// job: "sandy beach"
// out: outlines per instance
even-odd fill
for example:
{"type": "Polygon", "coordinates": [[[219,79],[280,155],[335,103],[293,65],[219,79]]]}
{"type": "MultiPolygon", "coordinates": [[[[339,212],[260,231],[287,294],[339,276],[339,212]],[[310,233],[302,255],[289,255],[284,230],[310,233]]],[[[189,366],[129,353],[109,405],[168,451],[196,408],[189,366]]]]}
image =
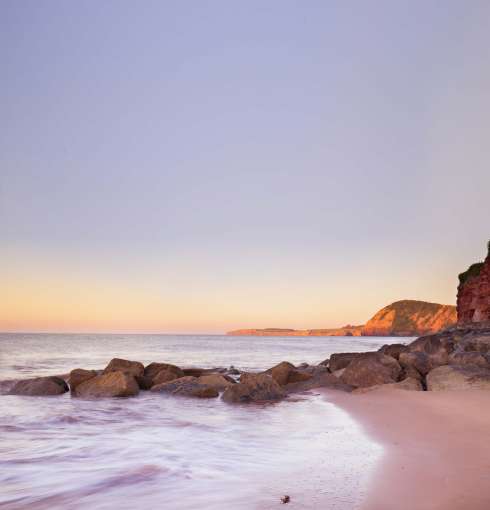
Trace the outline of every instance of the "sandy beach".
{"type": "Polygon", "coordinates": [[[364,394],[348,394],[332,391],[325,391],[326,398],[346,411],[361,424],[368,435],[385,447],[385,453],[371,481],[371,491],[362,510],[487,510],[490,506],[490,392],[480,391],[418,392],[383,389],[364,394]]]}

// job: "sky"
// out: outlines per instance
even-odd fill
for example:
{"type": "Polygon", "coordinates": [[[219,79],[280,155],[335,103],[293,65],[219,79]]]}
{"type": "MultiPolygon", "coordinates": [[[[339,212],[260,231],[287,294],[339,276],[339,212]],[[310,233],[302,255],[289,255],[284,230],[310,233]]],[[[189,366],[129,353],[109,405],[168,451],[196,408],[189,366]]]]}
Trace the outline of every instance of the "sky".
{"type": "Polygon", "coordinates": [[[418,299],[455,305],[457,274],[484,257],[490,232],[490,2],[474,0],[271,1],[46,1],[4,0],[0,3],[0,298],[0,331],[216,333],[247,327],[321,328],[364,323],[380,308],[398,299],[418,299]]]}

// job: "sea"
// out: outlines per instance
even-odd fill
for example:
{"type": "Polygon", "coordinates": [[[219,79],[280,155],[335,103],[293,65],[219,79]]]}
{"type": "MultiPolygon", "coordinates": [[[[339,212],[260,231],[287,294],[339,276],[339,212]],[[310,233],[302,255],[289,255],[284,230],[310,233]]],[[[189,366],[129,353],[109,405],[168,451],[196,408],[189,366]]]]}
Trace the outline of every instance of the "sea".
{"type": "MultiPolygon", "coordinates": [[[[288,509],[308,509],[351,510],[360,508],[369,489],[369,484],[383,451],[346,412],[328,400],[328,393],[313,390],[274,404],[228,405],[220,399],[196,399],[144,392],[134,398],[120,399],[82,400],[65,395],[50,397],[27,397],[0,394],[0,510],[99,510],[151,508],[173,510],[271,509],[282,508],[281,497],[289,496],[288,509]]],[[[374,350],[386,343],[407,342],[412,339],[365,337],[272,337],[190,335],[24,334],[1,333],[0,338],[0,388],[9,387],[7,381],[39,376],[64,374],[75,368],[102,369],[114,356],[146,363],[167,362],[183,367],[233,367],[248,371],[261,371],[281,362],[317,364],[336,352],[354,352],[374,350]]]]}

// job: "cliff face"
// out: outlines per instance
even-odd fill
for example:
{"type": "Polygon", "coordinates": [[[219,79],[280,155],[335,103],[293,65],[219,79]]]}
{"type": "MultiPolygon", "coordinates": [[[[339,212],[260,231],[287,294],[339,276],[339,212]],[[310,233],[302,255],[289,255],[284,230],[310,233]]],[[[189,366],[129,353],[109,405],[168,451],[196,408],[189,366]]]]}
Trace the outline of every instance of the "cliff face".
{"type": "Polygon", "coordinates": [[[434,333],[446,327],[453,325],[457,319],[456,306],[444,305],[413,300],[403,300],[391,304],[377,312],[367,323],[362,330],[362,336],[417,336],[434,333]]]}
{"type": "Polygon", "coordinates": [[[458,322],[462,323],[486,321],[490,320],[490,241],[488,246],[489,250],[486,260],[482,263],[473,264],[467,271],[459,275],[460,283],[458,287],[457,306],[458,322]]]}

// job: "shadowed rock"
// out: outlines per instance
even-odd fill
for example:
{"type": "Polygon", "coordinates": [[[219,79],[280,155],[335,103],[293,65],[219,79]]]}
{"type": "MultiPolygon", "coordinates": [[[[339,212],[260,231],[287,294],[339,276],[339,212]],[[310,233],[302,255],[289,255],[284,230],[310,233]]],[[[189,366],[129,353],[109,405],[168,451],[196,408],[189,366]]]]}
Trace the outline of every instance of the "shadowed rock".
{"type": "Polygon", "coordinates": [[[69,390],[68,386],[64,380],[58,377],[50,376],[52,377],[42,377],[18,381],[10,390],[9,394],[14,395],[37,396],[50,396],[63,394],[69,390]]]}
{"type": "Polygon", "coordinates": [[[479,389],[490,390],[490,370],[473,365],[458,366],[454,365],[446,365],[433,369],[427,376],[427,389],[430,391],[460,390],[479,389]]]}
{"type": "Polygon", "coordinates": [[[173,395],[203,398],[211,398],[218,397],[219,393],[217,389],[201,382],[196,378],[192,376],[186,376],[170,382],[163,383],[152,387],[150,391],[155,392],[168,393],[173,395]]]}
{"type": "Polygon", "coordinates": [[[483,367],[490,368],[490,355],[477,352],[453,352],[449,357],[449,365],[474,365],[483,367]]]}
{"type": "Polygon", "coordinates": [[[75,397],[90,398],[121,397],[130,397],[139,394],[139,387],[134,377],[126,373],[118,371],[112,371],[89,379],[78,385],[73,393],[75,397]]]}
{"type": "Polygon", "coordinates": [[[257,374],[251,374],[245,373],[241,375],[240,382],[227,388],[223,394],[223,400],[230,403],[242,403],[268,401],[276,401],[283,398],[285,394],[280,385],[273,379],[271,375],[265,373],[257,374]]]}
{"type": "Polygon", "coordinates": [[[438,353],[434,355],[429,355],[424,352],[418,351],[413,352],[405,352],[400,354],[399,361],[400,365],[409,373],[410,369],[413,368],[423,376],[427,375],[430,371],[439,366],[447,364],[448,360],[447,354],[438,353]]]}
{"type": "Polygon", "coordinates": [[[154,362],[147,365],[144,369],[144,375],[152,379],[162,370],[168,370],[173,372],[179,377],[184,377],[184,373],[182,369],[175,365],[166,363],[158,363],[154,362]]]}
{"type": "Polygon", "coordinates": [[[103,373],[106,374],[112,372],[122,372],[129,375],[134,376],[142,376],[144,373],[144,367],[142,363],[135,361],[131,361],[123,359],[113,358],[104,370],[103,373]]]}
{"type": "Polygon", "coordinates": [[[317,388],[327,388],[345,391],[352,391],[352,386],[346,384],[333,374],[327,371],[320,369],[310,373],[311,377],[307,380],[288,383],[283,389],[289,394],[311,390],[317,388]]]}
{"type": "Polygon", "coordinates": [[[402,381],[394,383],[390,383],[381,385],[377,385],[363,388],[358,388],[352,391],[353,393],[360,394],[384,388],[388,388],[400,390],[413,391],[423,391],[423,387],[420,381],[416,379],[412,378],[407,378],[402,381]]]}
{"type": "Polygon", "coordinates": [[[377,385],[397,382],[402,371],[398,362],[393,358],[380,353],[368,353],[359,356],[350,362],[341,376],[340,380],[346,384],[358,387],[367,387],[377,385]]]}

